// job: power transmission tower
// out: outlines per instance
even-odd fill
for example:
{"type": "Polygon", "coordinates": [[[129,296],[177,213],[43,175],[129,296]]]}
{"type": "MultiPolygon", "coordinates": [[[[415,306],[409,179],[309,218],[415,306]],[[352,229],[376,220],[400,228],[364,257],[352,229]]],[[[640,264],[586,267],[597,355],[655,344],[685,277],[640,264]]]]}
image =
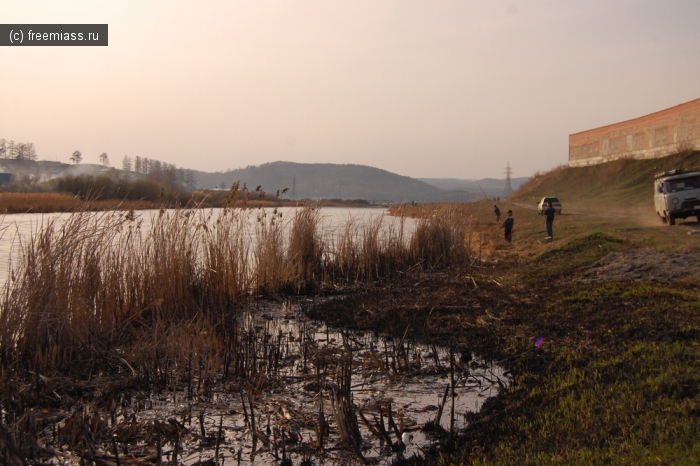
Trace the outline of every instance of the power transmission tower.
{"type": "Polygon", "coordinates": [[[506,199],[512,194],[512,189],[511,178],[512,170],[508,161],[505,171],[506,176],[505,181],[504,191],[503,194],[503,198],[506,199]]]}

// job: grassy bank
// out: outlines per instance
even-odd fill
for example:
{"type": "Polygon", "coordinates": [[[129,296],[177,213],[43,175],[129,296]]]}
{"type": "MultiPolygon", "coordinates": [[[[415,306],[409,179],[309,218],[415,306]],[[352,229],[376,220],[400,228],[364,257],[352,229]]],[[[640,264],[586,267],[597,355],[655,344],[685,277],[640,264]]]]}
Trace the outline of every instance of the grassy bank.
{"type": "Polygon", "coordinates": [[[622,213],[627,212],[633,214],[649,211],[654,212],[653,195],[653,177],[655,173],[680,168],[687,169],[700,168],[700,152],[688,152],[662,158],[641,160],[623,159],[593,166],[572,168],[563,166],[549,172],[535,174],[530,181],[522,185],[509,200],[514,203],[537,203],[544,196],[558,196],[563,205],[564,211],[573,210],[622,213]]]}

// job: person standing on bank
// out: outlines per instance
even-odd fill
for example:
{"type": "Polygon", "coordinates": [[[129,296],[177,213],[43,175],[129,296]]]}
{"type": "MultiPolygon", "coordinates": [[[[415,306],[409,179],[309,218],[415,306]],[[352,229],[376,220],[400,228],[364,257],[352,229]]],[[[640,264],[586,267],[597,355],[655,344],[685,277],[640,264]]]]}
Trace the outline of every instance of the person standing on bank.
{"type": "Polygon", "coordinates": [[[499,222],[500,220],[500,215],[501,213],[499,207],[496,205],[494,205],[494,213],[496,217],[496,222],[499,222]]]}
{"type": "Polygon", "coordinates": [[[552,207],[552,203],[548,201],[548,208],[542,213],[545,217],[546,226],[547,234],[547,240],[553,240],[553,223],[556,210],[552,207]]]}
{"type": "Polygon", "coordinates": [[[505,236],[506,241],[511,242],[512,240],[512,231],[514,223],[514,219],[512,210],[507,211],[508,216],[504,222],[503,223],[504,230],[505,236]]]}

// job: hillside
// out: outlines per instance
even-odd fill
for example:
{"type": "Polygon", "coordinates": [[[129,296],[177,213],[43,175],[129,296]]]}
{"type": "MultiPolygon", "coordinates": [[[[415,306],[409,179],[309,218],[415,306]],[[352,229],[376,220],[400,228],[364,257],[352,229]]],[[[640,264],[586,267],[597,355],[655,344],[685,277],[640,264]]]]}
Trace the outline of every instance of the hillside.
{"type": "Polygon", "coordinates": [[[653,213],[653,177],[655,173],[680,168],[700,167],[700,152],[673,155],[662,158],[641,160],[623,159],[593,166],[572,168],[563,166],[546,173],[534,175],[531,180],[525,183],[511,196],[510,201],[536,204],[543,196],[557,196],[562,203],[563,209],[571,208],[584,211],[603,210],[611,212],[632,211],[647,211],[653,213]]]}
{"type": "MultiPolygon", "coordinates": [[[[475,199],[481,198],[485,195],[492,198],[503,196],[505,184],[505,179],[486,178],[478,180],[474,179],[440,178],[417,178],[420,180],[444,190],[455,191],[465,191],[473,193],[475,199]]],[[[518,189],[523,183],[527,182],[530,178],[526,177],[511,178],[511,186],[513,190],[518,189]]]]}
{"type": "MultiPolygon", "coordinates": [[[[447,178],[436,178],[416,179],[369,166],[353,164],[307,164],[288,162],[275,162],[259,165],[213,173],[181,169],[193,175],[193,186],[200,188],[212,188],[227,189],[235,182],[240,181],[252,189],[258,186],[271,193],[287,188],[286,199],[362,199],[372,201],[410,202],[414,200],[422,203],[475,201],[487,197],[494,198],[503,196],[504,180],[489,178],[478,180],[447,178]]],[[[122,176],[126,174],[123,170],[88,163],[76,165],[50,161],[28,161],[3,158],[0,162],[0,172],[11,173],[16,178],[30,178],[41,181],[69,175],[98,175],[108,173],[114,176],[122,176]]],[[[512,187],[515,189],[529,178],[512,178],[512,187]]],[[[129,178],[147,177],[145,173],[130,171],[129,178]]]]}
{"type": "Polygon", "coordinates": [[[330,199],[334,198],[345,199],[385,200],[397,202],[446,202],[475,200],[483,196],[477,193],[465,190],[446,191],[422,181],[368,166],[352,164],[307,164],[288,162],[274,162],[255,166],[215,173],[196,172],[198,185],[209,187],[227,187],[236,181],[241,181],[253,188],[260,185],[268,192],[288,188],[287,197],[297,199],[330,199]]]}

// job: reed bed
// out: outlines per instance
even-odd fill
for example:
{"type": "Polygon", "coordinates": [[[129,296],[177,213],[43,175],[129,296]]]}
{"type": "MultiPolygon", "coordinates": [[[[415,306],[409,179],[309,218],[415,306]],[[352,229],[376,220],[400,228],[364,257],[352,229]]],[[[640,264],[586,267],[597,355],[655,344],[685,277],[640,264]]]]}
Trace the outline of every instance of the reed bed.
{"type": "MultiPolygon", "coordinates": [[[[346,289],[375,280],[389,279],[412,267],[465,267],[475,255],[472,238],[475,224],[455,211],[442,211],[420,220],[412,237],[406,234],[402,220],[397,226],[386,226],[381,216],[364,223],[352,219],[338,232],[325,231],[319,206],[302,206],[287,220],[276,210],[227,207],[218,212],[199,209],[160,210],[148,229],[129,212],[91,212],[89,206],[83,211],[43,222],[21,248],[21,253],[0,298],[0,385],[6,421],[23,417],[27,400],[18,404],[11,394],[26,381],[37,384],[31,393],[51,393],[55,388],[38,383],[46,377],[85,381],[100,375],[122,380],[111,389],[123,386],[148,390],[168,390],[186,381],[191,394],[194,379],[199,389],[230,380],[241,386],[259,387],[282,351],[271,342],[260,343],[255,337],[255,329],[244,326],[241,313],[257,297],[321,292],[329,287],[346,289]],[[258,357],[261,343],[264,347],[263,362],[258,357]]],[[[339,417],[352,415],[346,400],[339,397],[339,417]]]]}
{"type": "Polygon", "coordinates": [[[0,213],[14,214],[19,213],[82,212],[88,207],[94,211],[148,209],[158,208],[163,202],[159,200],[159,202],[140,200],[113,199],[93,200],[87,205],[83,199],[73,195],[60,193],[18,192],[2,192],[0,196],[0,213]]]}
{"type": "Polygon", "coordinates": [[[434,210],[431,215],[419,219],[414,233],[410,241],[409,251],[414,261],[423,263],[425,267],[430,268],[468,265],[479,252],[480,245],[474,244],[474,234],[478,229],[478,222],[463,209],[448,204],[434,210]]]}
{"type": "Polygon", "coordinates": [[[160,211],[147,233],[132,216],[113,213],[78,212],[65,219],[52,219],[42,226],[22,248],[21,260],[12,271],[0,304],[0,356],[4,362],[38,372],[62,369],[92,355],[143,338],[142,328],[155,330],[161,322],[175,323],[206,319],[225,336],[232,331],[231,320],[239,306],[251,296],[312,292],[327,286],[354,284],[390,277],[410,267],[461,267],[469,264],[475,253],[473,237],[474,222],[457,210],[444,209],[427,218],[420,219],[412,236],[406,239],[403,225],[384,229],[381,215],[363,224],[351,219],[335,236],[323,231],[320,210],[316,205],[300,208],[286,226],[278,210],[224,209],[220,214],[194,209],[160,211]]]}

